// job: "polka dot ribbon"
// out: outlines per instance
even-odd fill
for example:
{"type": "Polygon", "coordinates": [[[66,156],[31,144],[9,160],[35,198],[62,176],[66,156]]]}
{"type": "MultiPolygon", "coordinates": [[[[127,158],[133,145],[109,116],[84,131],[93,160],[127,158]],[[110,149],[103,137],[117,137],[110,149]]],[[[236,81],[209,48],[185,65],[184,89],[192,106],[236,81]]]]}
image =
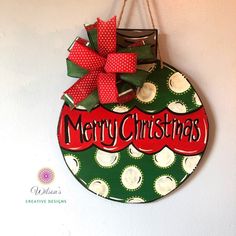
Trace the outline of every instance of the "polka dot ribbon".
{"type": "Polygon", "coordinates": [[[98,52],[94,51],[81,41],[76,41],[72,47],[69,54],[68,59],[77,65],[87,70],[89,72],[77,81],[74,85],[64,92],[64,93],[72,99],[75,106],[85,99],[97,88],[100,104],[115,103],[119,102],[118,95],[118,91],[116,85],[116,73],[136,73],[137,57],[137,53],[116,53],[116,17],[112,17],[109,21],[105,22],[98,18],[97,21],[98,52]]]}

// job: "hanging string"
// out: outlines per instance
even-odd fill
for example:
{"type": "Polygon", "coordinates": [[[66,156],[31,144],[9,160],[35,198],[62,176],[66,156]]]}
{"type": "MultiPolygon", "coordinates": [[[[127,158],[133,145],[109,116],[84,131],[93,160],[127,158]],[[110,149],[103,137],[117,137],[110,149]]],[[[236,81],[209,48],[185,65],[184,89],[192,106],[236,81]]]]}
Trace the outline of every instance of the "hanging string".
{"type": "Polygon", "coordinates": [[[149,12],[149,14],[152,24],[152,25],[155,30],[155,26],[152,13],[150,6],[149,0],[146,0],[147,7],[149,12]]]}
{"type": "MultiPolygon", "coordinates": [[[[157,34],[157,52],[160,60],[161,68],[162,69],[164,65],[163,66],[163,62],[160,49],[159,38],[157,34]]],[[[149,0],[146,0],[146,2],[148,9],[149,13],[153,28],[155,28],[155,26],[152,13],[150,5],[149,0]]]]}
{"type": "MultiPolygon", "coordinates": [[[[126,4],[128,0],[123,0],[123,2],[120,13],[119,15],[117,24],[118,26],[119,27],[123,16],[126,5],[126,4]]],[[[155,29],[155,25],[154,20],[152,13],[150,4],[149,0],[146,0],[146,2],[149,14],[153,29],[155,29]]],[[[162,69],[164,65],[163,62],[161,54],[161,52],[160,48],[158,34],[157,37],[157,53],[159,57],[161,66],[162,69]]]]}
{"type": "Polygon", "coordinates": [[[128,0],[123,0],[123,4],[118,18],[118,21],[117,24],[119,28],[121,21],[124,11],[127,1],[128,0]]]}

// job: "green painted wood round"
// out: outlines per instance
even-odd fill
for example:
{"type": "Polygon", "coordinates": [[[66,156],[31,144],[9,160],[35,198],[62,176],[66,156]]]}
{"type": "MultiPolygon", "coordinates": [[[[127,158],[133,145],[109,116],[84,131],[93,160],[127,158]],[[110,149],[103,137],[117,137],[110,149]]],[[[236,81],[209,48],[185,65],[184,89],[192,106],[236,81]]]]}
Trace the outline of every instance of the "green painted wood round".
{"type": "MultiPolygon", "coordinates": [[[[92,192],[104,198],[120,202],[129,203],[141,203],[150,202],[162,198],[177,188],[190,176],[197,166],[203,155],[203,153],[193,156],[185,156],[177,154],[170,149],[166,147],[159,152],[153,155],[142,154],[131,145],[117,153],[107,153],[99,149],[94,146],[86,150],[78,152],[69,151],[62,149],[62,153],[66,163],[77,180],[86,188],[92,192]]],[[[108,109],[118,112],[123,112],[128,110],[135,106],[144,111],[158,112],[167,107],[171,110],[177,113],[184,113],[194,111],[201,107],[202,103],[198,95],[192,86],[183,74],[166,63],[163,69],[160,69],[160,63],[158,60],[157,63],[141,66],[150,71],[150,75],[142,88],[138,89],[136,99],[123,105],[111,104],[104,106],[108,109]]]]}

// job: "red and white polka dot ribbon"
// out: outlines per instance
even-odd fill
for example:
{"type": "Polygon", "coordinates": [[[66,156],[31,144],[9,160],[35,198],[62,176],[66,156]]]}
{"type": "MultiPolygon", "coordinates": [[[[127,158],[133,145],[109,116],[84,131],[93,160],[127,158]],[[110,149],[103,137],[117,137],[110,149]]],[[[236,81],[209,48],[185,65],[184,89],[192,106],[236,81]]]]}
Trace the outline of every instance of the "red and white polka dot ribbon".
{"type": "Polygon", "coordinates": [[[70,96],[73,101],[74,105],[77,105],[86,98],[97,88],[98,92],[99,100],[101,104],[114,103],[118,103],[118,91],[116,85],[116,73],[136,73],[137,57],[137,53],[116,53],[116,17],[112,17],[109,21],[105,22],[98,18],[97,22],[98,44],[98,52],[94,51],[83,43],[77,40],[72,47],[68,59],[79,66],[87,70],[88,70],[88,74],[79,79],[75,84],[63,93],[70,96]]]}

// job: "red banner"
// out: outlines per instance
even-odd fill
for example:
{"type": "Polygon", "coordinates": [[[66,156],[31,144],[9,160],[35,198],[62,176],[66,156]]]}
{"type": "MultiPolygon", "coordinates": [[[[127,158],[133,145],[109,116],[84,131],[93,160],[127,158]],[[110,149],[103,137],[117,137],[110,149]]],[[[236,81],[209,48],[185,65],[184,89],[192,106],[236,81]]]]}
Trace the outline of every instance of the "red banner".
{"type": "Polygon", "coordinates": [[[87,149],[93,145],[105,151],[113,152],[117,152],[132,144],[140,151],[147,154],[153,154],[167,146],[175,152],[184,155],[195,155],[204,151],[208,136],[208,125],[207,116],[203,107],[191,113],[181,114],[173,113],[167,108],[157,114],[146,113],[136,108],[124,113],[117,113],[106,109],[100,106],[90,112],[76,109],[72,110],[64,104],[61,114],[58,127],[58,137],[60,146],[64,149],[75,151],[81,151],[87,149]]]}

